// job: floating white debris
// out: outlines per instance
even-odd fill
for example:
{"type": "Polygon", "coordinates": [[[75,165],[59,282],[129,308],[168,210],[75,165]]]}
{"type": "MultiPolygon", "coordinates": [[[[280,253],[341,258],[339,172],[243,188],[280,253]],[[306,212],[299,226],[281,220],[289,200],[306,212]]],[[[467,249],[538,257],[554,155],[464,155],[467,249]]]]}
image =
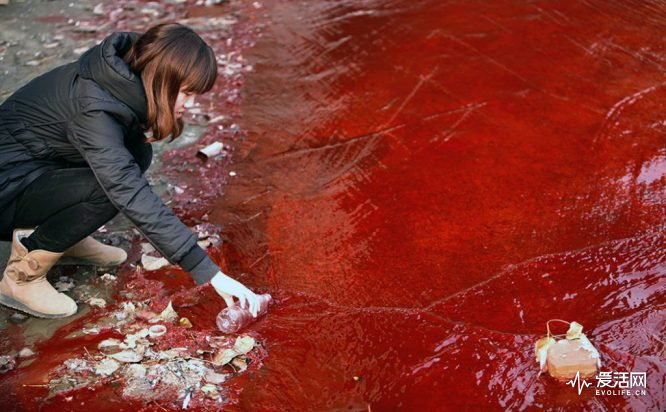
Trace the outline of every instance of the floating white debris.
{"type": "Polygon", "coordinates": [[[0,357],[0,373],[4,373],[9,371],[15,368],[16,364],[16,362],[13,356],[3,355],[1,356],[0,357]]]}
{"type": "Polygon", "coordinates": [[[107,356],[121,362],[126,363],[131,363],[140,362],[144,357],[138,353],[134,351],[128,350],[123,351],[108,355],[107,356]]]}
{"type": "Polygon", "coordinates": [[[230,171],[229,173],[230,174],[228,175],[233,177],[237,175],[238,174],[234,171],[230,171]]]}
{"type": "Polygon", "coordinates": [[[126,335],[124,342],[124,347],[133,349],[137,347],[137,342],[140,342],[149,335],[149,330],[145,328],[134,334],[126,335]]]}
{"type": "Polygon", "coordinates": [[[113,282],[117,280],[117,277],[108,273],[106,273],[100,277],[105,283],[109,283],[113,282]]]}
{"type": "Polygon", "coordinates": [[[119,339],[112,338],[101,341],[98,345],[98,348],[102,353],[107,354],[114,353],[120,351],[121,346],[122,342],[119,339]]]}
{"type": "Polygon", "coordinates": [[[582,331],[583,326],[576,322],[570,322],[554,319],[547,322],[547,336],[540,339],[535,343],[535,350],[536,360],[539,365],[541,372],[546,371],[555,379],[564,381],[579,376],[585,378],[593,376],[601,366],[601,361],[599,353],[582,331]],[[569,328],[566,334],[566,339],[557,339],[550,333],[550,322],[560,322],[569,324],[569,328]]]}
{"type": "Polygon", "coordinates": [[[95,306],[100,308],[104,308],[106,306],[106,302],[104,299],[100,298],[91,298],[87,300],[87,303],[91,306],[95,306]]]}
{"type": "Polygon", "coordinates": [[[101,15],[105,14],[103,3],[100,3],[96,5],[93,10],[93,14],[97,15],[101,15]]]}
{"type": "Polygon", "coordinates": [[[171,322],[176,322],[179,318],[177,312],[173,308],[171,300],[166,308],[155,318],[152,319],[148,322],[152,323],[156,323],[160,321],[171,322]]]}
{"type": "Polygon", "coordinates": [[[144,268],[149,271],[157,270],[165,266],[169,265],[168,260],[163,257],[158,258],[145,254],[141,257],[141,262],[144,268]]]}
{"type": "Polygon", "coordinates": [[[215,117],[214,117],[207,122],[212,123],[216,123],[224,121],[229,119],[229,117],[225,115],[220,115],[215,117]]]}
{"type": "Polygon", "coordinates": [[[234,349],[240,354],[245,354],[251,351],[255,345],[256,342],[255,339],[250,336],[237,337],[234,345],[234,349]]]}
{"type": "Polygon", "coordinates": [[[141,364],[132,364],[128,366],[127,371],[127,376],[133,378],[141,378],[145,377],[146,373],[146,367],[141,364]]]}
{"type": "Polygon", "coordinates": [[[211,370],[207,370],[205,377],[205,380],[213,384],[220,384],[225,382],[227,378],[227,376],[223,374],[217,373],[211,370]]]}
{"type": "Polygon", "coordinates": [[[197,155],[207,158],[213,157],[219,154],[223,149],[224,148],[223,143],[219,142],[215,142],[201,149],[197,152],[197,155]]]}
{"type": "Polygon", "coordinates": [[[154,325],[149,328],[149,336],[152,337],[159,337],[163,335],[167,332],[167,330],[166,326],[162,325],[154,325]]]}
{"type": "Polygon", "coordinates": [[[81,47],[73,50],[73,53],[78,56],[81,55],[89,49],[91,47],[81,47]]]}
{"type": "Polygon", "coordinates": [[[232,360],[231,363],[235,368],[238,368],[238,371],[241,372],[245,371],[247,368],[247,360],[244,358],[237,357],[232,360]]]}
{"type": "Polygon", "coordinates": [[[21,350],[18,355],[21,358],[27,358],[31,357],[35,355],[35,352],[31,350],[32,349],[26,347],[21,350]]]}
{"type": "Polygon", "coordinates": [[[144,254],[153,252],[155,249],[150,243],[146,242],[142,243],[141,244],[141,250],[144,254]]]}
{"type": "Polygon", "coordinates": [[[71,278],[65,276],[61,276],[58,281],[54,285],[55,289],[60,292],[65,292],[70,290],[74,288],[76,286],[75,285],[71,278]]]}
{"type": "Polygon", "coordinates": [[[113,374],[120,366],[118,362],[112,359],[104,359],[97,363],[95,370],[96,375],[103,375],[108,376],[113,374]]]}
{"type": "Polygon", "coordinates": [[[222,365],[229,363],[234,358],[239,355],[243,355],[249,352],[254,348],[255,342],[254,338],[247,336],[239,337],[236,340],[233,348],[229,348],[223,349],[216,354],[212,362],[222,365]]]}
{"type": "Polygon", "coordinates": [[[20,322],[25,321],[28,317],[28,316],[22,313],[16,312],[9,317],[9,319],[17,323],[20,322]]]}
{"type": "Polygon", "coordinates": [[[186,394],[182,405],[182,409],[187,409],[189,405],[191,398],[191,391],[188,390],[186,394]]]}
{"type": "Polygon", "coordinates": [[[65,361],[64,364],[69,370],[76,371],[90,370],[90,366],[87,360],[81,359],[76,358],[74,359],[70,359],[65,361]]]}

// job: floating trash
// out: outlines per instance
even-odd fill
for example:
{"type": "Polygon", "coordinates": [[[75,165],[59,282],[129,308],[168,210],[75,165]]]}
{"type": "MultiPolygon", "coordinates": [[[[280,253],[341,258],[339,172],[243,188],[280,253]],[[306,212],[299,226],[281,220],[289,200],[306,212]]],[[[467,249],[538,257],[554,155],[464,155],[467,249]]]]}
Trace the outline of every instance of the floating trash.
{"type": "Polygon", "coordinates": [[[35,352],[31,350],[32,349],[25,347],[27,348],[23,348],[18,354],[19,358],[29,358],[35,355],[35,352]]]}
{"type": "Polygon", "coordinates": [[[143,359],[143,355],[131,350],[125,350],[119,352],[107,355],[107,356],[120,362],[127,363],[132,363],[139,362],[143,359]]]}
{"type": "Polygon", "coordinates": [[[85,302],[87,303],[91,306],[100,307],[98,308],[103,308],[106,306],[106,302],[104,299],[100,298],[90,298],[85,302]]]}
{"type": "Polygon", "coordinates": [[[181,317],[178,322],[179,326],[186,328],[192,328],[193,326],[191,322],[188,318],[184,317],[181,317]]]}
{"type": "Polygon", "coordinates": [[[113,338],[104,340],[98,344],[98,350],[105,354],[109,354],[116,353],[122,350],[121,346],[123,343],[121,340],[113,338]]]}
{"type": "Polygon", "coordinates": [[[149,328],[149,336],[152,337],[159,337],[163,335],[167,332],[167,330],[166,326],[162,325],[154,325],[149,328]]]}
{"type": "Polygon", "coordinates": [[[213,157],[217,155],[222,151],[224,147],[223,143],[219,142],[215,142],[201,149],[197,152],[197,156],[205,158],[209,158],[213,157]]]}
{"type": "Polygon", "coordinates": [[[111,283],[117,280],[117,278],[116,276],[109,273],[105,273],[99,278],[106,283],[111,283]]]}
{"type": "Polygon", "coordinates": [[[162,257],[155,257],[145,254],[143,254],[141,260],[142,265],[147,271],[152,271],[160,269],[170,264],[166,258],[162,257]]]}
{"type": "Polygon", "coordinates": [[[557,319],[547,321],[547,336],[540,339],[535,343],[535,350],[536,360],[539,365],[541,372],[547,371],[552,377],[558,380],[564,380],[573,379],[577,374],[581,378],[593,377],[601,366],[601,361],[599,353],[582,331],[583,326],[576,322],[568,322],[557,319]],[[551,335],[550,323],[554,321],[570,324],[564,339],[554,339],[561,335],[551,335]]]}
{"type": "Polygon", "coordinates": [[[98,362],[95,368],[95,373],[98,375],[103,375],[108,376],[113,374],[120,366],[118,362],[112,359],[107,359],[102,360],[98,362]]]}
{"type": "Polygon", "coordinates": [[[243,355],[251,351],[254,347],[256,342],[253,337],[247,336],[239,337],[241,336],[237,337],[233,347],[231,348],[224,349],[218,352],[214,358],[212,362],[222,365],[229,363],[234,358],[239,355],[243,355]]]}
{"type": "Polygon", "coordinates": [[[56,290],[60,292],[66,292],[74,288],[76,286],[75,285],[72,279],[66,276],[61,276],[57,282],[53,285],[56,290]]]}
{"type": "Polygon", "coordinates": [[[155,323],[160,321],[171,322],[176,322],[179,318],[177,312],[173,308],[171,300],[166,308],[155,318],[151,319],[149,323],[155,323]]]}
{"type": "Polygon", "coordinates": [[[0,373],[5,373],[11,370],[13,370],[16,366],[16,362],[14,356],[3,355],[1,356],[0,357],[0,373]]]}

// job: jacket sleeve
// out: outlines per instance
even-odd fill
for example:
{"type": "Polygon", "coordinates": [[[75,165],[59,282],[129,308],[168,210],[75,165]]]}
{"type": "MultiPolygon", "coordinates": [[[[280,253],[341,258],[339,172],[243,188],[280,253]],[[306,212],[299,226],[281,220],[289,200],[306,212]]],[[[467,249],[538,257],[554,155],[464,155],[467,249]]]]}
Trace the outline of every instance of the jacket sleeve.
{"type": "Polygon", "coordinates": [[[124,144],[124,131],[122,126],[111,113],[101,110],[89,110],[78,114],[70,122],[68,128],[68,139],[76,147],[92,170],[97,180],[113,205],[132,222],[150,243],[172,263],[178,264],[185,270],[191,273],[196,283],[201,284],[210,280],[219,269],[197,244],[197,238],[160,199],[152,190],[140,167],[124,144]]]}

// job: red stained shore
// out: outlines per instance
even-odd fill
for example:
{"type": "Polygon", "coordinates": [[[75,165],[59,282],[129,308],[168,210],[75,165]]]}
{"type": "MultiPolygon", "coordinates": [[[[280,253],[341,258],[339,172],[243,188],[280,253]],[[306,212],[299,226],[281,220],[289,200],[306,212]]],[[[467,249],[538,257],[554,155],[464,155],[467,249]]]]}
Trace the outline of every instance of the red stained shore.
{"type": "MultiPolygon", "coordinates": [[[[220,226],[226,244],[214,258],[251,288],[272,293],[277,301],[266,318],[249,329],[266,345],[264,364],[228,382],[235,403],[229,410],[626,410],[665,410],[666,260],[664,225],[666,214],[666,89],[663,78],[666,61],[666,9],[660,2],[616,1],[473,2],[409,1],[268,1],[244,22],[249,34],[261,26],[261,37],[243,56],[254,68],[245,74],[238,106],[217,106],[216,111],[237,110],[243,135],[211,131],[202,143],[223,139],[234,146],[232,162],[210,161],[201,167],[187,150],[167,154],[163,170],[172,180],[180,178],[197,197],[176,196],[174,208],[193,224],[204,220],[220,226]],[[647,372],[646,396],[601,396],[590,387],[582,392],[538,374],[532,347],[551,318],[577,320],[601,353],[604,371],[647,372]]],[[[177,293],[177,309],[203,328],[212,328],[213,316],[223,305],[209,289],[193,294],[184,273],[149,274],[151,281],[168,280],[149,292],[162,298],[177,293]]],[[[134,410],[108,388],[99,393],[78,391],[87,406],[51,400],[48,410],[134,410]]],[[[82,325],[72,323],[40,348],[51,368],[69,356],[80,356],[82,341],[64,342],[61,337],[82,325]]],[[[45,391],[13,387],[16,402],[28,409],[45,391]]],[[[27,366],[13,384],[19,386],[47,370],[27,366]]],[[[210,100],[226,92],[218,87],[210,100]]]]}

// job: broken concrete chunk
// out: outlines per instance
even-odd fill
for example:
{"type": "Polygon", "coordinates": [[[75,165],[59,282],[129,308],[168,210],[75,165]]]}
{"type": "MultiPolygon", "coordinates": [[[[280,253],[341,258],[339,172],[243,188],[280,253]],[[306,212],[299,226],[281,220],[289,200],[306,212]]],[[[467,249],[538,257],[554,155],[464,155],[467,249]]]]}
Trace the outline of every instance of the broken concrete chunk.
{"type": "Polygon", "coordinates": [[[220,365],[224,365],[230,362],[233,358],[237,356],[239,354],[233,349],[223,349],[216,354],[213,359],[213,362],[220,365]]]}
{"type": "Polygon", "coordinates": [[[9,317],[9,320],[13,323],[17,323],[15,324],[21,323],[28,319],[28,316],[22,313],[16,312],[9,317]]]}
{"type": "Polygon", "coordinates": [[[18,355],[21,358],[27,358],[31,357],[35,355],[35,352],[31,350],[32,349],[26,347],[21,350],[18,355]]]}
{"type": "Polygon", "coordinates": [[[250,336],[238,336],[235,342],[234,348],[238,354],[245,354],[249,352],[254,348],[255,344],[255,339],[250,336]]]}
{"type": "Polygon", "coordinates": [[[117,277],[108,273],[106,273],[99,278],[105,282],[105,283],[109,283],[113,282],[117,280],[117,277]]]}
{"type": "Polygon", "coordinates": [[[156,323],[160,321],[171,322],[176,322],[179,318],[177,312],[173,309],[171,300],[166,308],[155,318],[152,319],[148,322],[152,323],[156,323]]]}
{"type": "Polygon", "coordinates": [[[142,243],[141,244],[141,249],[142,253],[146,254],[155,251],[155,249],[150,243],[146,242],[142,243]]]}
{"type": "Polygon", "coordinates": [[[90,364],[89,364],[88,360],[75,358],[76,359],[70,359],[65,361],[64,364],[69,370],[74,371],[82,371],[91,370],[90,364]]]}
{"type": "Polygon", "coordinates": [[[114,373],[120,366],[118,362],[112,359],[106,358],[96,364],[95,373],[98,375],[108,376],[114,373]]]}
{"type": "Polygon", "coordinates": [[[227,376],[223,374],[217,373],[211,370],[208,370],[205,375],[205,380],[210,383],[215,384],[220,384],[225,382],[227,378],[227,376]]]}
{"type": "Polygon", "coordinates": [[[226,348],[219,351],[214,357],[213,362],[222,365],[229,363],[233,359],[239,355],[243,355],[249,352],[254,348],[255,342],[254,338],[247,336],[239,337],[236,340],[233,348],[226,348]]]}
{"type": "Polygon", "coordinates": [[[116,353],[120,351],[122,342],[118,339],[113,338],[104,340],[98,344],[98,348],[101,352],[105,354],[109,354],[116,353]]]}
{"type": "Polygon", "coordinates": [[[104,6],[103,3],[100,3],[96,5],[93,10],[93,14],[97,15],[101,15],[105,14],[104,6]]]}
{"type": "Polygon", "coordinates": [[[0,356],[0,373],[5,373],[9,371],[14,369],[16,366],[16,362],[14,357],[13,356],[3,355],[4,356],[0,356]]]}
{"type": "Polygon", "coordinates": [[[71,278],[64,276],[59,277],[59,281],[54,284],[55,289],[60,292],[66,292],[74,288],[76,286],[71,278]]]}
{"type": "Polygon", "coordinates": [[[169,265],[169,262],[163,257],[159,257],[159,258],[144,254],[141,259],[141,262],[144,268],[149,271],[157,270],[165,266],[169,265]]]}
{"type": "Polygon", "coordinates": [[[106,306],[106,302],[104,299],[100,298],[91,298],[86,301],[90,306],[100,307],[98,308],[103,308],[106,306]]]}
{"type": "Polygon", "coordinates": [[[134,351],[128,350],[123,351],[108,355],[107,356],[121,362],[126,363],[131,363],[140,362],[144,357],[138,353],[134,351]]]}
{"type": "Polygon", "coordinates": [[[245,358],[237,357],[232,360],[231,365],[238,369],[239,372],[244,372],[247,368],[247,361],[245,358]]]}
{"type": "Polygon", "coordinates": [[[207,384],[203,386],[200,389],[204,394],[207,398],[215,399],[219,398],[220,394],[216,386],[212,384],[207,384]]]}

